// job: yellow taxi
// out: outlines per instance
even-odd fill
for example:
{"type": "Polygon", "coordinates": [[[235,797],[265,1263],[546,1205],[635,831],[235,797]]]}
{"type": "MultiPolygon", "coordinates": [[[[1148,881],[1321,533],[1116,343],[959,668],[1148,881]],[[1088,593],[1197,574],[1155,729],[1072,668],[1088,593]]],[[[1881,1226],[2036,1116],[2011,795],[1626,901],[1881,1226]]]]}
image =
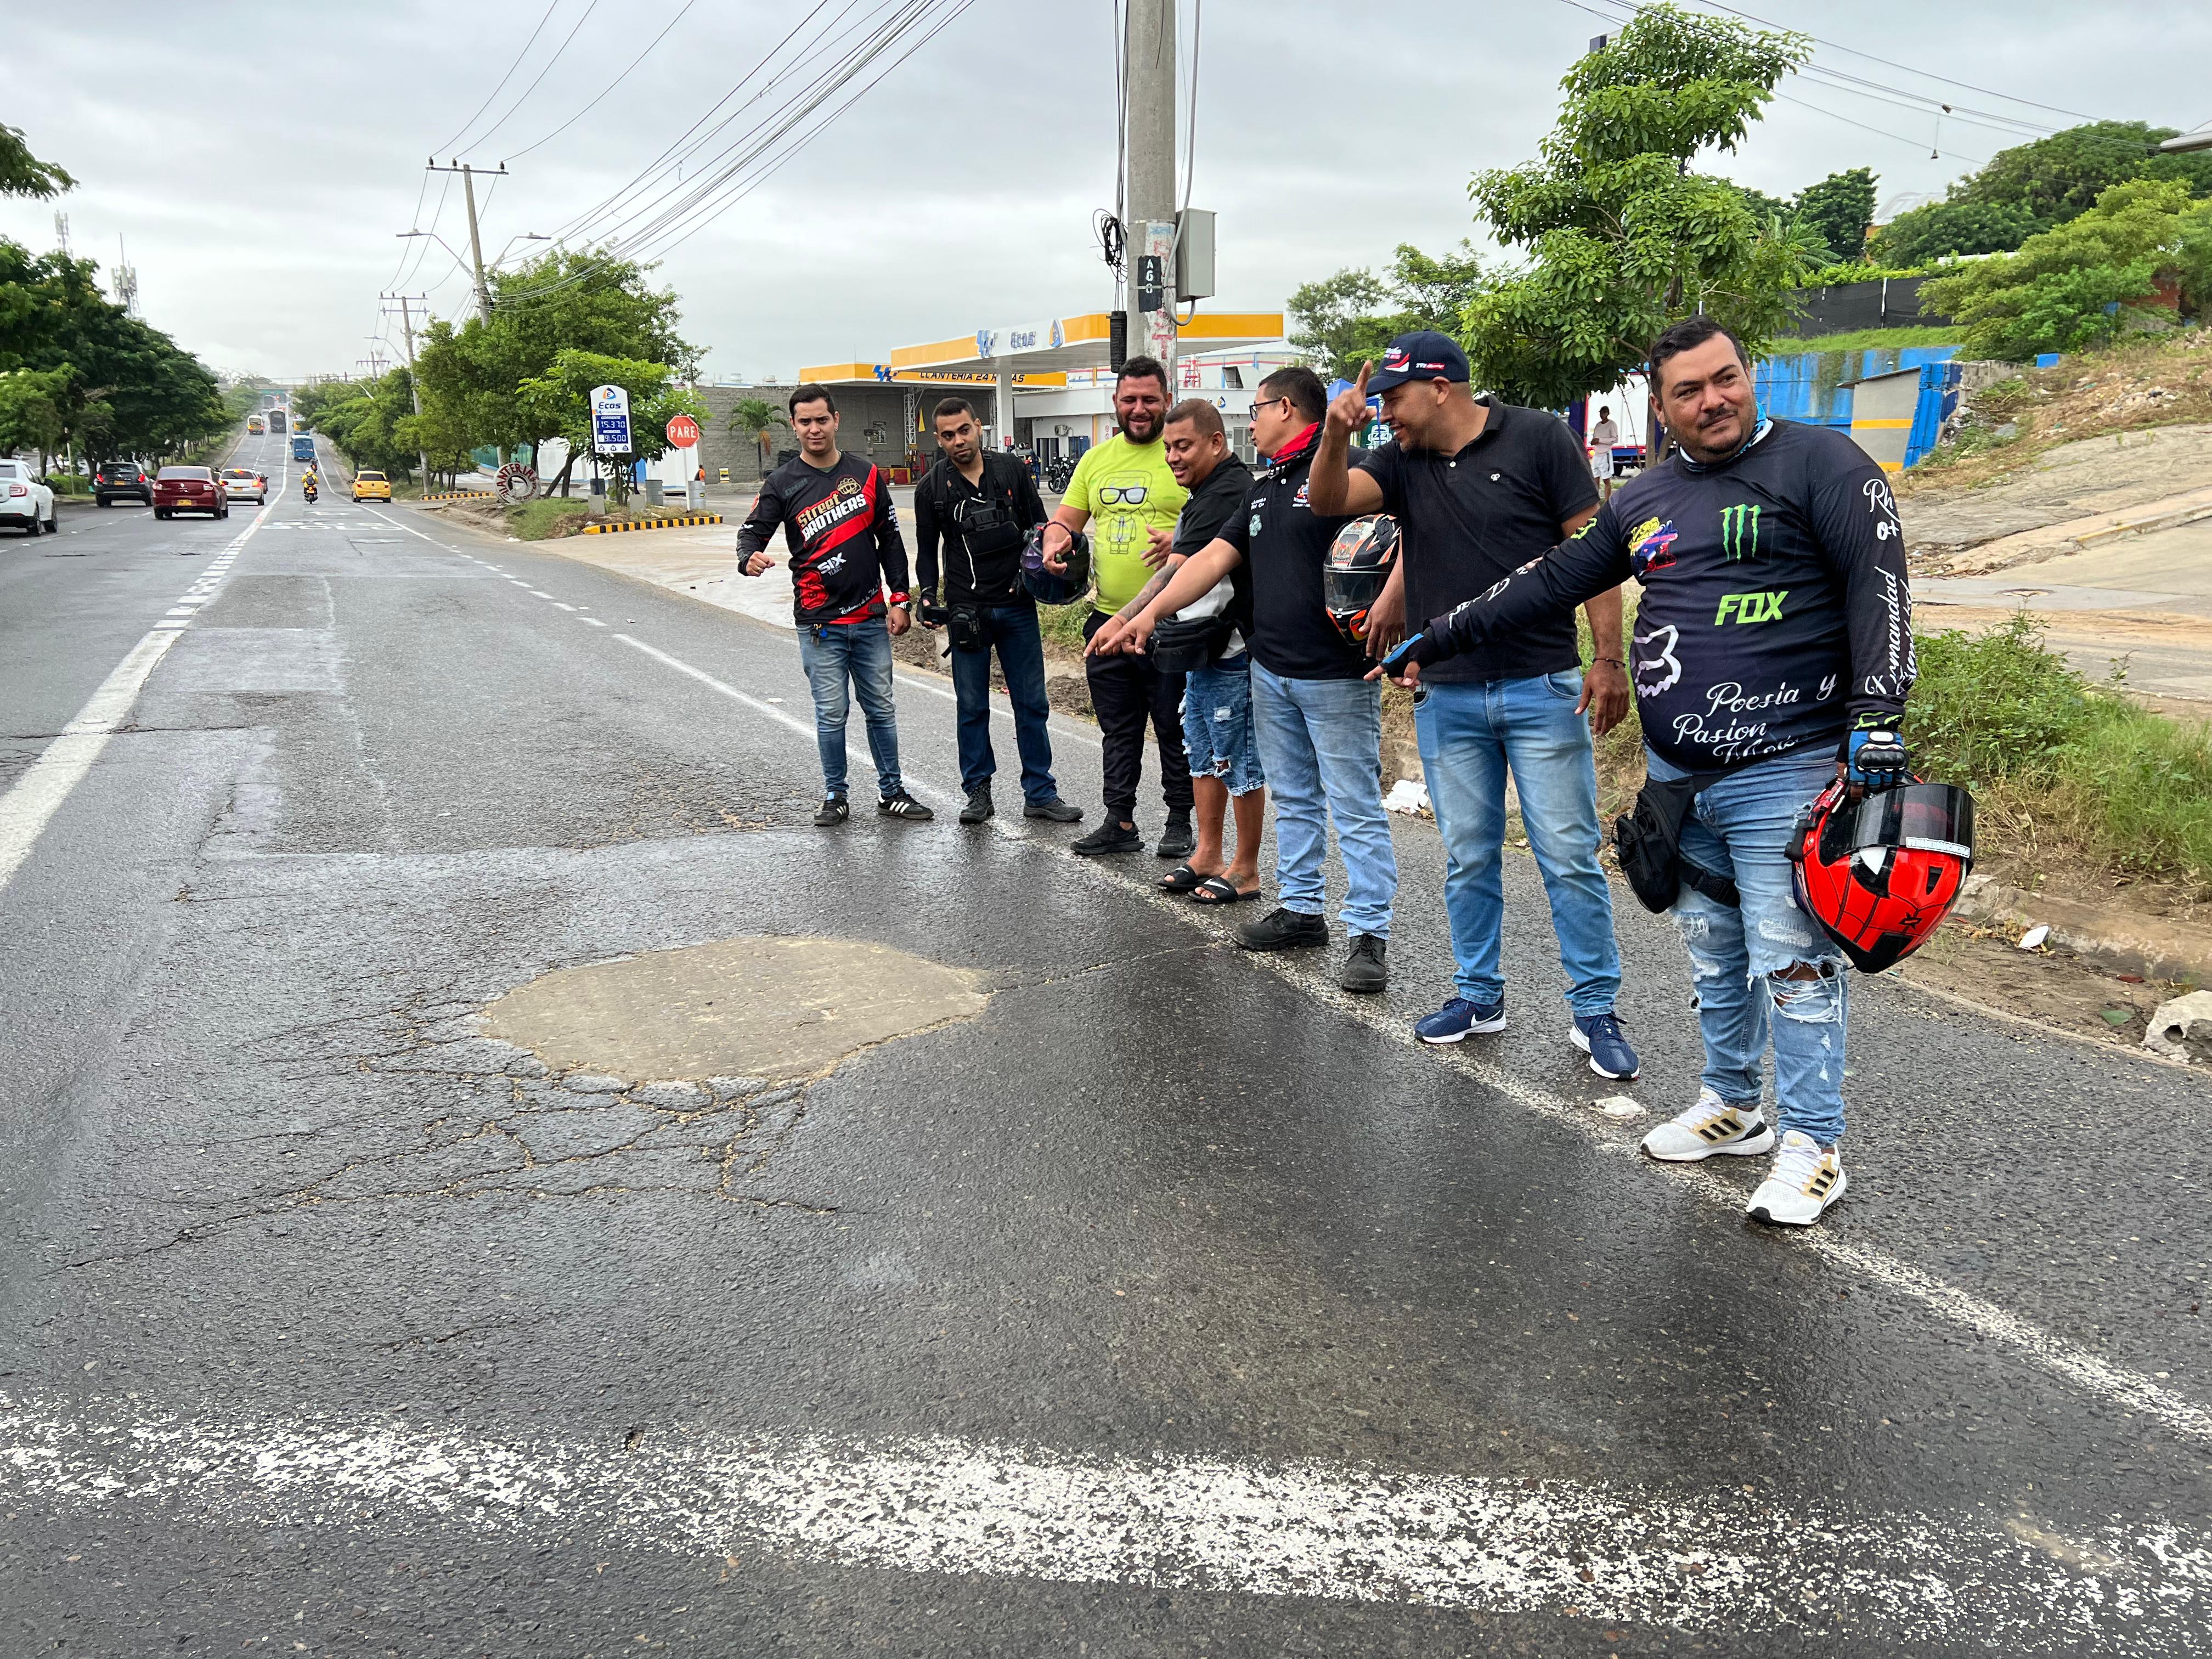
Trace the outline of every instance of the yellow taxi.
{"type": "Polygon", "coordinates": [[[392,498],[391,485],[386,475],[380,471],[362,470],[355,476],[352,489],[352,499],[356,502],[366,500],[379,499],[389,501],[392,498]]]}

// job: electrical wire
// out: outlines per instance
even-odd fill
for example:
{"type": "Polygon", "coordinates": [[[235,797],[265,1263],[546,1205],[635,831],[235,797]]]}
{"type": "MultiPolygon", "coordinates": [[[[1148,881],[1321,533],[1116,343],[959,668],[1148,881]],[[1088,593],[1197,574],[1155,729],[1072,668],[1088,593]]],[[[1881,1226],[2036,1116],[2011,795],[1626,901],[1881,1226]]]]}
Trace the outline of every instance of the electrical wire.
{"type": "MultiPolygon", "coordinates": [[[[835,68],[788,94],[770,114],[708,160],[706,177],[668,186],[610,225],[602,234],[614,233],[591,259],[554,283],[505,297],[502,302],[530,299],[587,278],[592,271],[616,259],[665,252],[748,194],[969,9],[975,0],[911,0],[872,32],[858,52],[841,54],[835,68]],[[865,83],[833,107],[826,107],[903,39],[908,41],[865,83]]],[[[683,161],[714,136],[712,131],[672,158],[667,150],[647,172],[683,161]]],[[[818,53],[824,42],[818,40],[805,49],[800,60],[818,53]]]]}
{"type": "MultiPolygon", "coordinates": [[[[1774,95],[1778,100],[1796,105],[1874,134],[1887,137],[1917,149],[1920,140],[1875,127],[1790,94],[1777,92],[1774,95]]],[[[1965,162],[1976,167],[1987,165],[1989,158],[1975,157],[1955,152],[1942,152],[1931,143],[1931,154],[1948,160],[1965,162]]]]}
{"type": "Polygon", "coordinates": [[[560,0],[550,0],[546,10],[506,72],[483,103],[451,139],[434,147],[431,154],[453,153],[454,147],[489,106],[521,64],[560,3],[560,0]]]}
{"type": "Polygon", "coordinates": [[[585,23],[596,10],[600,0],[589,0],[583,11],[544,66],[516,100],[491,128],[478,135],[471,146],[474,148],[488,143],[490,138],[516,114],[560,59],[585,23]]]}
{"type": "Polygon", "coordinates": [[[685,0],[684,3],[664,27],[617,77],[574,114],[537,140],[502,159],[501,166],[535,149],[572,126],[618,87],[649,56],[696,3],[697,0],[685,0]]]}

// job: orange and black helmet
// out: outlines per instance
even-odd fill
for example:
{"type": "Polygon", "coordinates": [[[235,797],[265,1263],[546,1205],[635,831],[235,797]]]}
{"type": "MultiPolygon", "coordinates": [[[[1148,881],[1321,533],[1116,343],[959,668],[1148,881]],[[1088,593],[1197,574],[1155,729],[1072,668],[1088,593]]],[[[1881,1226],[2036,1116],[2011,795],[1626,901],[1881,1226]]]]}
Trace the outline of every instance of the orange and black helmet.
{"type": "Polygon", "coordinates": [[[1336,532],[1324,562],[1324,603],[1333,623],[1351,642],[1362,644],[1367,637],[1370,611],[1383,590],[1400,548],[1399,522],[1389,514],[1378,514],[1350,520],[1336,532]]]}

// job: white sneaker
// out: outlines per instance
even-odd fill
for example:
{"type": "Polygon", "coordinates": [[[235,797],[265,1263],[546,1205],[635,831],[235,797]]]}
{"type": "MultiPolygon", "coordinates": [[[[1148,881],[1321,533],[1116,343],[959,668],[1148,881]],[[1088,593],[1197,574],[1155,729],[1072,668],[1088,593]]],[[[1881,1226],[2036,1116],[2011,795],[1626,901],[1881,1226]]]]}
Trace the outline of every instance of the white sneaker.
{"type": "Polygon", "coordinates": [[[1826,1207],[1844,1195],[1848,1182],[1836,1148],[1823,1149],[1809,1136],[1796,1129],[1786,1133],[1768,1176],[1758,1188],[1747,1207],[1747,1215],[1767,1223],[1802,1226],[1818,1220],[1826,1207]]]}
{"type": "Polygon", "coordinates": [[[1733,1106],[1723,1102],[1711,1089],[1704,1089],[1693,1106],[1650,1132],[1640,1143],[1644,1154],[1659,1161],[1697,1162],[1716,1154],[1754,1155],[1770,1151],[1776,1139],[1758,1106],[1733,1106]]]}

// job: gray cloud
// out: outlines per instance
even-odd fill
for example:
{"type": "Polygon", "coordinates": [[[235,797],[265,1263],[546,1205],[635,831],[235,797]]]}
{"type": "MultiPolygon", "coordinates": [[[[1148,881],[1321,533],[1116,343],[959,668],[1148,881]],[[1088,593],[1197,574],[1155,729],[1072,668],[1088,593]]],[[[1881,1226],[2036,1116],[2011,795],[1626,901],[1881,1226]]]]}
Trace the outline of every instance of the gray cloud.
{"type": "MultiPolygon", "coordinates": [[[[5,118],[82,181],[63,202],[76,249],[109,264],[126,235],[149,316],[217,365],[279,374],[353,368],[380,328],[376,295],[403,274],[449,316],[467,306],[465,272],[438,247],[393,240],[415,217],[423,156],[479,106],[545,9],[535,0],[460,9],[416,0],[373,7],[228,5],[182,28],[174,7],[123,0],[88,15],[42,10],[9,25],[30,65],[5,118]]],[[[1113,200],[1115,142],[1109,8],[1104,0],[1030,5],[982,0],[763,187],[666,255],[659,277],[677,289],[710,372],[788,373],[803,362],[878,359],[894,345],[1111,303],[1089,220],[1113,200]]],[[[1204,12],[1193,201],[1219,211],[1222,307],[1272,308],[1297,283],[1348,264],[1379,263],[1401,240],[1438,247],[1472,233],[1464,187],[1473,169],[1527,159],[1552,121],[1559,74],[1604,23],[1562,0],[1480,6],[1410,0],[1393,7],[1216,2],[1204,12]]],[[[1804,3],[1765,0],[1761,14],[1866,52],[2065,109],[2187,127],[2212,118],[2200,67],[2212,51],[2212,9],[2174,5],[1804,3]]],[[[622,185],[742,75],[802,12],[762,0],[702,0],[635,76],[586,118],[519,161],[484,207],[488,254],[520,232],[549,230],[622,185]]],[[[1829,87],[1793,82],[1742,150],[1717,169],[1778,194],[1841,167],[1874,166],[1885,197],[1940,187],[2013,139],[1950,119],[1934,161],[1928,117],[1829,87]]],[[[599,6],[537,92],[472,160],[492,165],[572,115],[673,15],[680,0],[599,6]]],[[[0,206],[0,232],[50,246],[52,207],[0,206]]],[[[562,0],[535,53],[493,108],[524,87],[586,1],[562,0]]],[[[1824,48],[1820,61],[1893,87],[1938,90],[1930,82],[1824,48]]],[[[2063,125],[2066,118],[1958,90],[1953,100],[2063,125]]],[[[466,236],[456,185],[436,228],[458,249],[466,236]]],[[[442,180],[433,178],[420,211],[427,225],[442,180]]]]}

